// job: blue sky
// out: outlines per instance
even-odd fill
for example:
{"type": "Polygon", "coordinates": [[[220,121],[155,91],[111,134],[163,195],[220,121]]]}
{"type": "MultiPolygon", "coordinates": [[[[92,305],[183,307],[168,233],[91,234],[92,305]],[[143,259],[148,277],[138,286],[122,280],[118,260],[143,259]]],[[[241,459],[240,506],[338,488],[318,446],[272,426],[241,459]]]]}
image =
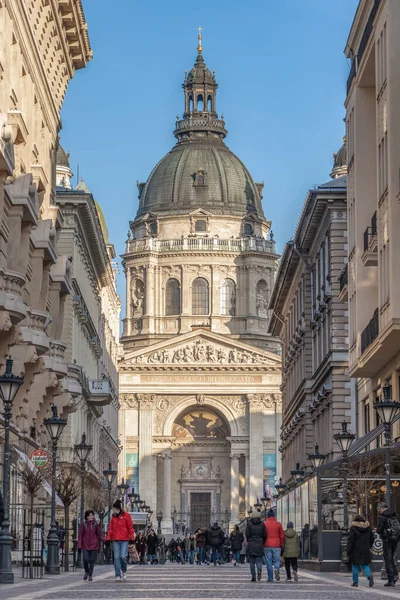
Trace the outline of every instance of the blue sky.
{"type": "MultiPolygon", "coordinates": [[[[293,233],[307,190],[329,179],[333,152],[339,149],[345,131],[344,116],[345,84],[350,65],[342,53],[359,0],[204,0],[194,3],[181,0],[114,0],[112,10],[108,0],[83,0],[94,57],[85,69],[77,72],[68,89],[62,113],[61,144],[71,155],[71,166],[76,176],[78,163],[81,174],[105,213],[111,241],[120,255],[123,251],[129,221],[134,218],[137,207],[136,180],[145,181],[153,167],[175,142],[172,133],[176,115],[183,112],[182,83],[185,69],[190,69],[196,59],[197,27],[203,26],[203,54],[209,69],[215,69],[219,86],[216,110],[224,115],[228,131],[227,144],[247,166],[256,181],[264,181],[264,209],[266,217],[271,220],[279,252],[293,233]]],[[[125,298],[124,277],[119,275],[119,293],[125,298]]]]}

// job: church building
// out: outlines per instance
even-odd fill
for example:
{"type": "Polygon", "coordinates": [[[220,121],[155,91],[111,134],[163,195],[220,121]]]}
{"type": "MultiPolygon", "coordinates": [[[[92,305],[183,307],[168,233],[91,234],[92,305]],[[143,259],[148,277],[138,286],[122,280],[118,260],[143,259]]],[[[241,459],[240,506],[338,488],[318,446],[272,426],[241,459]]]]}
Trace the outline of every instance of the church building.
{"type": "Polygon", "coordinates": [[[223,118],[218,117],[216,106],[217,85],[215,74],[208,69],[202,56],[202,40],[199,34],[198,54],[194,67],[184,76],[184,116],[177,120],[174,133],[178,143],[157,164],[144,184],[138,182],[139,206],[136,217],[131,223],[123,259],[127,289],[126,315],[122,334],[123,356],[120,361],[120,403],[119,432],[121,439],[120,473],[154,512],[163,511],[162,530],[170,534],[182,525],[192,531],[218,520],[226,529],[245,517],[250,506],[263,496],[272,495],[276,475],[280,473],[278,445],[281,422],[281,361],[278,340],[268,333],[269,315],[268,305],[278,261],[270,222],[265,217],[262,206],[262,184],[255,183],[246,167],[224,143],[227,132],[223,118]]]}

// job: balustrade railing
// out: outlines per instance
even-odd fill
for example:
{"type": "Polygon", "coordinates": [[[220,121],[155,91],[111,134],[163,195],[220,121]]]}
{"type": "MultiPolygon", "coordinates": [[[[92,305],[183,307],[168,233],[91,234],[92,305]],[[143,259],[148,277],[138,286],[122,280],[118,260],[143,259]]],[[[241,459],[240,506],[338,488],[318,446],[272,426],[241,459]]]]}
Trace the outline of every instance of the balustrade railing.
{"type": "Polygon", "coordinates": [[[218,252],[240,252],[249,251],[275,254],[275,241],[262,238],[250,238],[228,239],[197,237],[199,238],[183,237],[178,239],[162,240],[155,238],[148,238],[128,240],[126,246],[126,253],[137,253],[145,251],[162,252],[195,251],[218,252]]]}

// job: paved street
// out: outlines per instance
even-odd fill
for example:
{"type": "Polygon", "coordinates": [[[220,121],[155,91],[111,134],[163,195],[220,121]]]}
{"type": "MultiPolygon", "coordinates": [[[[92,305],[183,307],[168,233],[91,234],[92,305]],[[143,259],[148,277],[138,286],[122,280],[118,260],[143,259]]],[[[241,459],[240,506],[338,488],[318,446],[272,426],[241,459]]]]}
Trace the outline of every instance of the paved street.
{"type": "Polygon", "coordinates": [[[235,568],[231,565],[218,567],[208,566],[170,565],[163,566],[137,566],[128,568],[129,577],[127,583],[116,583],[110,567],[97,568],[97,575],[92,583],[82,582],[82,573],[73,573],[39,581],[27,582],[19,580],[14,586],[0,588],[0,600],[126,600],[136,598],[143,600],[156,600],[201,599],[205,598],[216,600],[222,598],[246,600],[262,598],[277,600],[357,600],[378,600],[383,597],[400,599],[400,588],[386,592],[381,581],[377,581],[377,586],[372,590],[368,589],[364,580],[358,589],[350,588],[351,579],[338,574],[320,574],[302,573],[298,583],[284,581],[284,575],[282,569],[282,582],[267,585],[265,569],[260,583],[250,583],[249,571],[247,567],[235,568]]]}

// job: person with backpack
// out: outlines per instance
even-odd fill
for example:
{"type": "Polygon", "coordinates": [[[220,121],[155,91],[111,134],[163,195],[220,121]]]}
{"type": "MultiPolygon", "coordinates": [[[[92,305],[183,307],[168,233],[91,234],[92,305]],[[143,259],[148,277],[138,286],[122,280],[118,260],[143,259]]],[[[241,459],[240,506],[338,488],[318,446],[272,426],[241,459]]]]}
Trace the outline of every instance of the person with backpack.
{"type": "Polygon", "coordinates": [[[241,533],[239,529],[239,525],[236,524],[234,530],[230,533],[230,538],[232,553],[232,558],[234,566],[237,566],[240,561],[240,552],[242,548],[244,537],[243,533],[241,533]]]}
{"type": "Polygon", "coordinates": [[[100,541],[105,542],[99,525],[95,519],[93,510],[85,510],[85,520],[80,525],[78,533],[78,549],[83,552],[83,562],[85,573],[83,579],[90,582],[93,580],[93,572],[97,557],[97,552],[99,549],[100,541]]]}
{"type": "Polygon", "coordinates": [[[352,587],[358,587],[359,568],[361,568],[369,582],[369,587],[373,587],[374,581],[370,566],[372,558],[370,550],[374,542],[374,537],[369,522],[365,520],[362,515],[356,515],[354,518],[350,528],[347,549],[349,559],[352,564],[352,572],[353,580],[352,587]]]}
{"type": "Polygon", "coordinates": [[[251,576],[251,582],[261,581],[262,569],[264,561],[264,544],[267,538],[267,532],[263,522],[261,520],[259,516],[248,519],[246,530],[247,548],[247,553],[250,566],[251,576]],[[257,579],[256,576],[256,565],[257,567],[257,579]]]}
{"type": "Polygon", "coordinates": [[[287,524],[287,528],[284,532],[284,537],[283,554],[287,576],[287,581],[291,581],[291,567],[293,571],[293,578],[296,583],[298,580],[298,565],[297,563],[300,552],[300,538],[298,534],[294,529],[293,522],[289,521],[287,524]]]}
{"type": "Polygon", "coordinates": [[[222,549],[225,539],[225,535],[223,531],[216,521],[208,533],[209,537],[209,541],[212,551],[211,562],[213,562],[215,567],[218,563],[220,566],[221,562],[222,549]]]}
{"type": "Polygon", "coordinates": [[[397,549],[400,539],[400,522],[394,510],[389,508],[386,503],[380,503],[378,507],[379,513],[379,518],[377,530],[377,533],[381,536],[383,544],[383,555],[386,572],[387,572],[388,580],[384,587],[394,587],[398,579],[398,572],[396,564],[396,555],[397,549]]]}

